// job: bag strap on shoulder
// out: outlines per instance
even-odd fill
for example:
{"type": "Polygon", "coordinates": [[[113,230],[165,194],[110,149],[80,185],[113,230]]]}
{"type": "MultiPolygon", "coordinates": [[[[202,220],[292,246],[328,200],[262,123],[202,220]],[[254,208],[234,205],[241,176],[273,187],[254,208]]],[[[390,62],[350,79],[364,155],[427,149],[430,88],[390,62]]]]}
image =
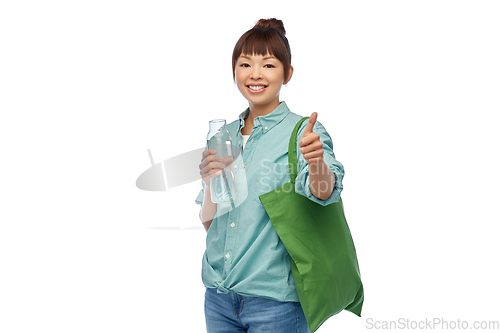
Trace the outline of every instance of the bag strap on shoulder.
{"type": "Polygon", "coordinates": [[[288,162],[290,179],[294,189],[296,178],[298,174],[297,165],[297,148],[296,150],[297,142],[296,144],[297,138],[297,134],[301,125],[305,120],[309,119],[309,117],[304,117],[298,121],[293,130],[290,138],[288,152],[288,162]]]}

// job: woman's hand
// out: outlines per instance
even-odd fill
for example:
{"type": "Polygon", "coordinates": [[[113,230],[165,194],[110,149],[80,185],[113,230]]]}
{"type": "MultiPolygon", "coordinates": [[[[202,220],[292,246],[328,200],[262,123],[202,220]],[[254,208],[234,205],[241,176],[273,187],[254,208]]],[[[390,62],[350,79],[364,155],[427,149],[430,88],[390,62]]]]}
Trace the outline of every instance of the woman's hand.
{"type": "Polygon", "coordinates": [[[202,161],[199,167],[201,176],[206,186],[210,187],[210,178],[220,175],[226,166],[224,162],[222,157],[215,155],[217,151],[212,149],[210,150],[205,150],[202,155],[202,161]]]}
{"type": "Polygon", "coordinates": [[[313,127],[316,121],[317,117],[317,113],[313,112],[309,119],[308,123],[305,128],[300,141],[299,142],[300,151],[303,155],[305,160],[307,161],[309,165],[313,164],[317,164],[323,161],[323,153],[324,155],[323,145],[318,134],[313,132],[313,127]]]}
{"type": "Polygon", "coordinates": [[[324,200],[328,199],[332,192],[335,185],[335,176],[333,172],[324,160],[323,155],[324,154],[323,143],[321,142],[319,134],[313,132],[313,127],[317,118],[317,113],[313,112],[299,142],[300,151],[303,155],[308,164],[310,180],[310,191],[317,199],[324,200]]]}

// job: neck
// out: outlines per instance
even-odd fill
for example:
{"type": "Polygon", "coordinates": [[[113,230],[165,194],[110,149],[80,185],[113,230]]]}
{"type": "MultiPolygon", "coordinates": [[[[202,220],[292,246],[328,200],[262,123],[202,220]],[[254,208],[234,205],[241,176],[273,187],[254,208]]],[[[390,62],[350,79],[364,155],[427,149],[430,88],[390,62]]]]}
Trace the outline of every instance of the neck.
{"type": "Polygon", "coordinates": [[[264,105],[257,105],[250,103],[249,104],[249,115],[248,117],[252,120],[259,116],[264,116],[268,114],[269,114],[280,105],[279,99],[276,99],[276,100],[268,104],[264,105]]]}

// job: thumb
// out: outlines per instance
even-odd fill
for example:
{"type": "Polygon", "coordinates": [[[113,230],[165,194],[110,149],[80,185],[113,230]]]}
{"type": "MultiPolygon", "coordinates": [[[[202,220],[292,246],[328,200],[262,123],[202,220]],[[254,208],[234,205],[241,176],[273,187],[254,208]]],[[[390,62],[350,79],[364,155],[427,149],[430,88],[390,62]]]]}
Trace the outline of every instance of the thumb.
{"type": "Polygon", "coordinates": [[[304,135],[306,135],[313,132],[313,128],[315,124],[317,117],[317,112],[313,112],[310,117],[308,123],[305,128],[303,134],[304,135]]]}

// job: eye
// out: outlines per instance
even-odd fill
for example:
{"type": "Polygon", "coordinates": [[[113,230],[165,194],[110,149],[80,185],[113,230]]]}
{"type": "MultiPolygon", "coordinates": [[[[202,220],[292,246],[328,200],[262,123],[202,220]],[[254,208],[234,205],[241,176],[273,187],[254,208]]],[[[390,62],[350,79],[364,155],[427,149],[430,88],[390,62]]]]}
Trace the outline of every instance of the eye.
{"type": "Polygon", "coordinates": [[[243,63],[239,66],[242,67],[250,67],[250,65],[246,63],[243,63]]]}
{"type": "Polygon", "coordinates": [[[270,68],[274,68],[275,66],[271,64],[267,64],[263,67],[270,68]]]}

